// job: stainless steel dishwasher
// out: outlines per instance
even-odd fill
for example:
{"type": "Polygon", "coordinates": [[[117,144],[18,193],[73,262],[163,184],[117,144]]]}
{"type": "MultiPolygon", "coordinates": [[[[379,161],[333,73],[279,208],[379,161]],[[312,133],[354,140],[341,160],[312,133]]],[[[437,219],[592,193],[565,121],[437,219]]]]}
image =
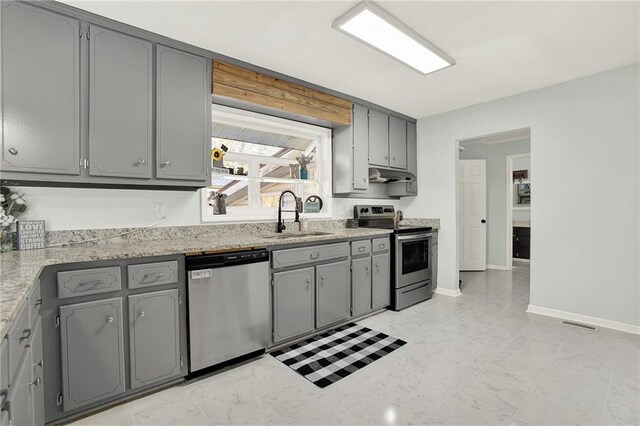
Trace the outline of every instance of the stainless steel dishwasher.
{"type": "Polygon", "coordinates": [[[188,294],[190,371],[194,372],[248,354],[265,349],[270,343],[269,286],[268,251],[263,249],[240,252],[190,256],[186,257],[186,266],[188,277],[188,294]]]}

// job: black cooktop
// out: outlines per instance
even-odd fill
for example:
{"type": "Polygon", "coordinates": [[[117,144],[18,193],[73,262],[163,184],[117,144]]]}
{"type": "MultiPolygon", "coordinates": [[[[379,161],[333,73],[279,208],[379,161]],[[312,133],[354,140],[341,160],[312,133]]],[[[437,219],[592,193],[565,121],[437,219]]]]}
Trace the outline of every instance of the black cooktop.
{"type": "Polygon", "coordinates": [[[395,228],[394,233],[397,234],[418,233],[431,231],[434,229],[431,227],[425,227],[415,226],[405,225],[401,225],[396,229],[395,228]]]}

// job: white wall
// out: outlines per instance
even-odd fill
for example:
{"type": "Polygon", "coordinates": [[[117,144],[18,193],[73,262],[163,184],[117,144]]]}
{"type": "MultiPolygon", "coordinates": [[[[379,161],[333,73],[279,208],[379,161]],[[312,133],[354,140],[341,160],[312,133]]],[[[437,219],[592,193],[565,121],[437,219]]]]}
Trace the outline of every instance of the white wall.
{"type": "Polygon", "coordinates": [[[640,326],[640,249],[639,203],[640,185],[639,119],[640,67],[636,64],[542,89],[418,120],[419,195],[407,208],[407,215],[421,214],[442,219],[439,243],[439,286],[454,290],[458,288],[456,213],[456,141],[514,129],[531,127],[531,161],[535,168],[535,201],[531,207],[531,221],[535,231],[532,235],[531,304],[538,306],[640,326]]]}
{"type": "MultiPolygon", "coordinates": [[[[155,203],[160,202],[166,204],[166,218],[159,226],[201,225],[200,208],[200,195],[198,191],[161,191],[139,190],[70,188],[38,188],[22,187],[18,190],[25,193],[29,206],[25,219],[45,219],[47,230],[65,230],[134,227],[148,226],[162,220],[155,216],[155,203]]],[[[355,199],[333,199],[333,218],[353,218],[353,204],[379,203],[383,200],[355,199]]],[[[399,201],[384,200],[386,204],[400,205],[399,201]]],[[[276,221],[275,213],[272,221],[276,221]]]]}
{"type": "Polygon", "coordinates": [[[507,192],[506,159],[508,155],[530,153],[530,143],[528,139],[486,145],[475,143],[460,143],[467,148],[459,153],[459,159],[486,159],[487,177],[487,222],[486,226],[487,232],[487,265],[506,267],[506,255],[507,215],[506,210],[508,205],[507,192]],[[477,146],[481,145],[484,149],[477,146]]]}

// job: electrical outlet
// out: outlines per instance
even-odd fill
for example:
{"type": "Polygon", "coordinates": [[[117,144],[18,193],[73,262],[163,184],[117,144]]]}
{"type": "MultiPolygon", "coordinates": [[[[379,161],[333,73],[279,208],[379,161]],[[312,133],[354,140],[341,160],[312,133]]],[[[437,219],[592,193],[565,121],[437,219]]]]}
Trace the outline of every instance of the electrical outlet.
{"type": "Polygon", "coordinates": [[[166,207],[165,203],[163,203],[157,202],[159,203],[155,203],[155,216],[158,218],[165,218],[166,216],[166,207]]]}

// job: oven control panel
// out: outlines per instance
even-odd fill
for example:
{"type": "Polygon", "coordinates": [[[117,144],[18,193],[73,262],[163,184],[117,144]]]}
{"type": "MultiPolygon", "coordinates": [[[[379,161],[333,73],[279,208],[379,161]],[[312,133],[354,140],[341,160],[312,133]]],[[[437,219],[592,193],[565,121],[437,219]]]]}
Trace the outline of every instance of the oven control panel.
{"type": "Polygon", "coordinates": [[[358,219],[363,218],[393,218],[395,215],[395,210],[393,205],[355,205],[354,208],[354,217],[358,219]]]}

